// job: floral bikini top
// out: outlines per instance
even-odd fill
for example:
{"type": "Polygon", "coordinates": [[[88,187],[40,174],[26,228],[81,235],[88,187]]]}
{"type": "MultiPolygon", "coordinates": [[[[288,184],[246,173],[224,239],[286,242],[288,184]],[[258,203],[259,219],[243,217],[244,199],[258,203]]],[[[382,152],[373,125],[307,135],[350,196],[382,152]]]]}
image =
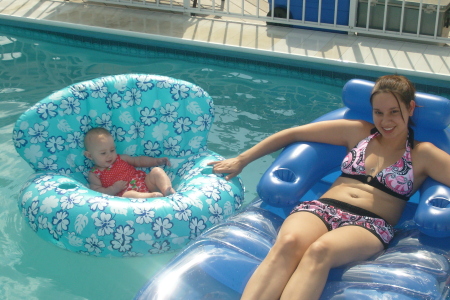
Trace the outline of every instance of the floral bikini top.
{"type": "Polygon", "coordinates": [[[370,185],[378,189],[403,200],[408,201],[413,192],[413,171],[410,151],[413,148],[414,134],[411,128],[409,128],[409,134],[406,143],[406,149],[402,157],[394,164],[380,171],[375,177],[366,174],[365,165],[365,153],[368,143],[374,138],[381,134],[375,128],[371,131],[371,135],[359,142],[347,155],[344,159],[341,165],[342,177],[351,178],[370,185]]]}

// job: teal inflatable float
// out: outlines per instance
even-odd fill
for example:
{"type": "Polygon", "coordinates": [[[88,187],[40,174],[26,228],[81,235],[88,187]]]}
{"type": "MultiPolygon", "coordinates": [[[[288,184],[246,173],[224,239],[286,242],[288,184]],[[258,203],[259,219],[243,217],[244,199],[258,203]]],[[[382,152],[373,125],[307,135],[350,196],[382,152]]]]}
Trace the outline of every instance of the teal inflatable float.
{"type": "Polygon", "coordinates": [[[18,120],[13,131],[13,141],[17,151],[29,164],[35,172],[24,185],[19,194],[19,206],[28,224],[40,237],[64,249],[92,256],[139,256],[167,252],[182,248],[204,231],[235,213],[241,206],[244,196],[243,185],[239,177],[227,182],[222,175],[211,174],[207,162],[224,159],[207,148],[207,138],[214,119],[214,107],[212,99],[204,89],[189,82],[161,76],[140,74],[129,74],[103,77],[71,85],[46,97],[24,113],[18,120]],[[167,197],[144,199],[133,199],[106,195],[89,189],[86,177],[93,163],[83,155],[84,147],[83,143],[85,132],[94,127],[103,127],[111,132],[116,142],[117,152],[133,156],[140,155],[170,158],[171,166],[165,166],[165,171],[170,177],[176,193],[167,197]]]}

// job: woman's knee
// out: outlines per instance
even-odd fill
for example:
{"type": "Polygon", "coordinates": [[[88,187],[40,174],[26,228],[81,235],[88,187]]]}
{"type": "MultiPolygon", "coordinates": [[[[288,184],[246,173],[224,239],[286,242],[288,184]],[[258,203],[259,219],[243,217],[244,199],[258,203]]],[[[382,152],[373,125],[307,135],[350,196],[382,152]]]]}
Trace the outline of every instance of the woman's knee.
{"type": "Polygon", "coordinates": [[[302,245],[302,239],[300,235],[293,233],[284,233],[286,234],[279,235],[273,248],[273,249],[279,253],[284,254],[290,255],[296,257],[301,257],[306,249],[307,247],[306,245],[302,245]]]}
{"type": "Polygon", "coordinates": [[[310,261],[314,262],[318,264],[323,264],[329,262],[331,257],[332,257],[332,245],[329,243],[321,240],[317,240],[309,246],[304,255],[305,258],[310,261]]]}

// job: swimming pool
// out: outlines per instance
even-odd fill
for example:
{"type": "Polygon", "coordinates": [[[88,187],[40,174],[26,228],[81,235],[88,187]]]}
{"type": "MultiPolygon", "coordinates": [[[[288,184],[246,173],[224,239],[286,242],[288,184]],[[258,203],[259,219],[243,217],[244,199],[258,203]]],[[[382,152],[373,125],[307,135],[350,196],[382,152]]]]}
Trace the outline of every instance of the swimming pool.
{"type": "MultiPolygon", "coordinates": [[[[0,25],[0,123],[0,143],[3,153],[0,157],[2,168],[0,172],[1,211],[0,216],[0,299],[131,299],[153,273],[169,261],[173,254],[142,258],[124,259],[106,259],[87,257],[61,250],[39,239],[24,222],[17,208],[17,195],[20,187],[32,170],[16,155],[11,139],[12,128],[18,116],[36,102],[52,92],[73,83],[109,74],[132,73],[153,73],[179,78],[195,83],[208,91],[214,99],[216,108],[216,119],[209,138],[209,148],[226,157],[232,157],[270,134],[284,128],[307,123],[326,112],[341,107],[340,95],[343,84],[355,75],[294,65],[286,66],[264,62],[252,62],[245,58],[220,57],[209,53],[198,54],[190,49],[172,49],[149,45],[142,46],[91,39],[59,34],[53,35],[39,31],[32,31],[0,25]]],[[[246,204],[254,198],[258,180],[276,155],[275,154],[253,163],[242,175],[246,188],[246,204]]],[[[421,89],[428,92],[434,91],[448,97],[449,90],[422,84],[421,89]]]]}

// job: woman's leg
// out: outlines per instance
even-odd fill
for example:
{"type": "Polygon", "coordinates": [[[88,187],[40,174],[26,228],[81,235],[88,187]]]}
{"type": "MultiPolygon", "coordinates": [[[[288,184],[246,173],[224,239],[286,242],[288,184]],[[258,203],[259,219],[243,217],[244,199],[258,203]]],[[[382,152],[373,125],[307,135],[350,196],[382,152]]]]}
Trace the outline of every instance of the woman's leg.
{"type": "Polygon", "coordinates": [[[338,267],[351,262],[365,260],[383,250],[383,245],[379,239],[367,229],[357,226],[344,226],[329,232],[320,237],[308,248],[294,273],[293,273],[285,287],[281,299],[292,300],[300,300],[298,299],[311,300],[318,299],[323,291],[330,268],[338,267]]]}
{"type": "Polygon", "coordinates": [[[172,186],[170,179],[162,168],[158,167],[154,167],[147,175],[145,179],[145,184],[146,182],[147,188],[151,191],[159,191],[165,196],[171,195],[171,194],[175,193],[175,191],[172,186]]]}
{"type": "Polygon", "coordinates": [[[263,300],[264,299],[279,299],[287,283],[296,269],[303,255],[310,245],[321,236],[328,232],[327,227],[320,218],[313,214],[308,212],[297,212],[287,217],[281,228],[274,245],[266,257],[253,274],[248,282],[241,299],[263,300]]]}

